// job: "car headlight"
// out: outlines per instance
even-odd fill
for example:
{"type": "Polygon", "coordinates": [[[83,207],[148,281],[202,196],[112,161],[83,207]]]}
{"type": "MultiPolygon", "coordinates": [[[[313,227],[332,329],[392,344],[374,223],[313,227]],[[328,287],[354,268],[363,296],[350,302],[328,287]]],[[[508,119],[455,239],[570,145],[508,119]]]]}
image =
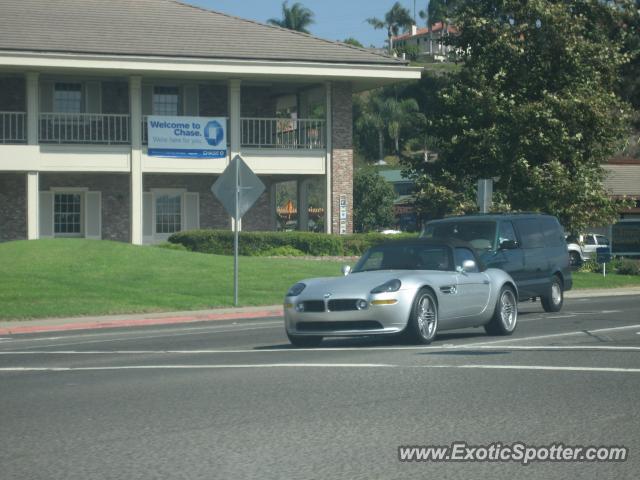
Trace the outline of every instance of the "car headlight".
{"type": "Polygon", "coordinates": [[[286,295],[287,296],[297,296],[306,288],[306,284],[302,283],[296,283],[289,289],[286,295]]]}
{"type": "Polygon", "coordinates": [[[401,286],[401,281],[398,279],[394,279],[388,281],[381,285],[372,289],[370,293],[374,294],[381,293],[391,292],[395,292],[399,290],[401,286]]]}

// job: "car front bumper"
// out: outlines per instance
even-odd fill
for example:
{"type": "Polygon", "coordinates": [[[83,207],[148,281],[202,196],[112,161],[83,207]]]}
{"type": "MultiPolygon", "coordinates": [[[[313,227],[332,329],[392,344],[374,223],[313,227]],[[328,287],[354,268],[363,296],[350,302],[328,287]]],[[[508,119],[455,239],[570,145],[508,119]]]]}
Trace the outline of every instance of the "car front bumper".
{"type": "Polygon", "coordinates": [[[332,311],[329,300],[313,298],[308,296],[292,297],[285,297],[284,310],[285,328],[289,334],[299,335],[344,336],[395,334],[401,332],[406,328],[410,315],[415,294],[414,290],[401,290],[394,292],[371,295],[365,295],[358,299],[352,297],[348,298],[332,297],[332,301],[366,300],[367,308],[336,311],[332,311]],[[324,306],[323,311],[297,311],[296,305],[307,302],[323,302],[324,306]],[[387,303],[377,304],[374,302],[389,302],[395,300],[395,303],[387,303]]]}

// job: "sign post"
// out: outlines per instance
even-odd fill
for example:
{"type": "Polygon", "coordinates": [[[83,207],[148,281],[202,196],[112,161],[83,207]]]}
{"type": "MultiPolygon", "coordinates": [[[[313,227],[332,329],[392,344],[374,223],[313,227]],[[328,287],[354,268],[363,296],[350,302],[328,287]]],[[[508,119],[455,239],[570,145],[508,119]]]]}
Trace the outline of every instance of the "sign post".
{"type": "Polygon", "coordinates": [[[238,284],[239,228],[240,219],[253,205],[264,191],[266,187],[240,156],[236,155],[221,175],[211,187],[211,191],[222,204],[225,209],[234,219],[234,306],[238,306],[238,284]]]}
{"type": "Polygon", "coordinates": [[[596,250],[596,259],[597,263],[601,263],[603,266],[603,277],[606,277],[606,264],[611,261],[611,252],[609,247],[598,247],[596,250]]]}

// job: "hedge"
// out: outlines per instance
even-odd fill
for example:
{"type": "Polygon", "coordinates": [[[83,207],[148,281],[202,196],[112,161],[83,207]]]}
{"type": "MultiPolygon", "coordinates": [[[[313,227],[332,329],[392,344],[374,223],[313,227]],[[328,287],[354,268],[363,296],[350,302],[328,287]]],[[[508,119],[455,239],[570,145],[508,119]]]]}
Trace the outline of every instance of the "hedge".
{"type": "MultiPolygon", "coordinates": [[[[355,256],[360,255],[371,246],[390,239],[415,237],[415,234],[405,234],[390,236],[377,233],[361,234],[356,234],[341,236],[307,232],[240,232],[239,251],[240,255],[253,256],[269,254],[274,252],[298,251],[305,255],[320,256],[355,256]]],[[[181,244],[189,250],[197,252],[229,255],[233,254],[233,232],[228,230],[194,230],[174,234],[167,240],[174,244],[181,244]]]]}

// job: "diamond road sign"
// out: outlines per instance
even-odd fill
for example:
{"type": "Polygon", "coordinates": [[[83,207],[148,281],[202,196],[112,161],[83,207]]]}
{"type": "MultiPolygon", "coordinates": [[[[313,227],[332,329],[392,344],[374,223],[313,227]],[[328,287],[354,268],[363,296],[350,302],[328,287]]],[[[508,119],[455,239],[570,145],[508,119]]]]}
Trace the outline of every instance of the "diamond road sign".
{"type": "Polygon", "coordinates": [[[212,186],[211,191],[222,204],[225,209],[232,217],[236,218],[236,201],[238,198],[238,215],[237,219],[240,219],[251,207],[265,190],[265,186],[238,154],[236,155],[222,174],[212,186]]]}

